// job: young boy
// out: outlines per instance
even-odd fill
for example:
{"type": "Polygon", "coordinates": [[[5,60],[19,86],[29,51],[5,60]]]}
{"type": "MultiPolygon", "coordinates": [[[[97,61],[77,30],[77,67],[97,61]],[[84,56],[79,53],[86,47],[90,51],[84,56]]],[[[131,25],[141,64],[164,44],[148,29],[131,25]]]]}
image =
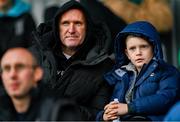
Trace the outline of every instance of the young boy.
{"type": "Polygon", "coordinates": [[[145,21],[137,21],[126,26],[117,36],[115,42],[115,48],[116,64],[113,69],[113,70],[106,74],[105,73],[105,78],[110,85],[114,86],[114,91],[112,97],[112,101],[104,107],[104,111],[99,113],[97,116],[98,121],[102,119],[106,121],[112,120],[116,119],[120,117],[121,120],[143,120],[147,120],[156,121],[163,120],[164,116],[169,109],[177,100],[179,87],[180,75],[177,69],[172,66],[168,65],[163,59],[162,49],[161,47],[159,35],[153,25],[145,21]],[[118,102],[113,101],[114,98],[118,98],[118,102]]]}

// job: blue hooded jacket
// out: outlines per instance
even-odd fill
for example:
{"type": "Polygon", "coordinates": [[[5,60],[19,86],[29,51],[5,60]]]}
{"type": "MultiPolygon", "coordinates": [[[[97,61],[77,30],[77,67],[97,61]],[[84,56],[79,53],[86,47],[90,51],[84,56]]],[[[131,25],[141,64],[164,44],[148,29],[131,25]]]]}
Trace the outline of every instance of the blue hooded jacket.
{"type": "MultiPolygon", "coordinates": [[[[174,67],[165,63],[163,59],[163,55],[159,36],[157,31],[154,26],[149,23],[145,21],[137,21],[126,26],[122,31],[117,34],[115,41],[115,52],[116,64],[112,70],[106,74],[105,73],[105,78],[110,85],[115,87],[114,89],[111,101],[115,98],[118,98],[119,102],[123,103],[127,103],[125,99],[125,96],[130,86],[131,77],[127,70],[123,69],[121,66],[128,65],[130,61],[127,57],[124,52],[125,48],[124,46],[125,42],[125,38],[129,35],[135,34],[147,38],[148,40],[153,46],[154,57],[152,59],[148,64],[145,64],[136,78],[134,87],[133,91],[132,100],[128,105],[128,115],[139,115],[146,116],[152,120],[159,121],[163,120],[164,116],[171,106],[176,102],[178,98],[178,94],[180,77],[178,70],[174,67]]],[[[98,120],[102,119],[102,111],[97,116],[98,120]]]]}

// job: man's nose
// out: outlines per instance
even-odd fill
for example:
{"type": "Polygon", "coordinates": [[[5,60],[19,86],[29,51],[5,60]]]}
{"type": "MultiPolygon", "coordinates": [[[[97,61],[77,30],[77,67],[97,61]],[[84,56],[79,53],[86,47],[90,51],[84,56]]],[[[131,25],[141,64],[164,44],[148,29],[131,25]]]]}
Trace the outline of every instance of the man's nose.
{"type": "Polygon", "coordinates": [[[15,68],[11,67],[10,71],[9,72],[9,76],[12,77],[16,76],[17,72],[15,68]]]}
{"type": "Polygon", "coordinates": [[[69,31],[70,33],[74,33],[75,31],[75,25],[73,24],[72,23],[69,27],[69,31]]]}

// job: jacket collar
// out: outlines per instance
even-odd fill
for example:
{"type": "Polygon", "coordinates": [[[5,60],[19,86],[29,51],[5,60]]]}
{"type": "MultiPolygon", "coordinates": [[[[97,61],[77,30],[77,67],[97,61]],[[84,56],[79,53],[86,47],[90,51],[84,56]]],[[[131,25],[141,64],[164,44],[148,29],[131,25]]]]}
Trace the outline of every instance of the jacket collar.
{"type": "Polygon", "coordinates": [[[136,82],[135,86],[139,86],[143,81],[149,77],[154,77],[155,74],[154,71],[157,67],[158,65],[157,61],[153,60],[149,63],[149,64],[144,66],[139,74],[137,78],[137,82],[136,82]]]}

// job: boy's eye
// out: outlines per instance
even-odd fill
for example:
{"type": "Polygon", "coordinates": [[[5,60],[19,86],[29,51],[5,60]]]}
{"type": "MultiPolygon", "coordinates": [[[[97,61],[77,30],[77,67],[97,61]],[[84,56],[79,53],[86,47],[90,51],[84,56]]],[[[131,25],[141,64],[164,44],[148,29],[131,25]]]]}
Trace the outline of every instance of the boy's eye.
{"type": "Polygon", "coordinates": [[[133,51],[137,48],[134,47],[132,47],[128,49],[131,51],[133,51]]]}
{"type": "Polygon", "coordinates": [[[144,48],[148,48],[149,46],[148,45],[144,45],[144,48]]]}
{"type": "Polygon", "coordinates": [[[142,45],[141,48],[145,49],[149,47],[149,45],[142,45]]]}

